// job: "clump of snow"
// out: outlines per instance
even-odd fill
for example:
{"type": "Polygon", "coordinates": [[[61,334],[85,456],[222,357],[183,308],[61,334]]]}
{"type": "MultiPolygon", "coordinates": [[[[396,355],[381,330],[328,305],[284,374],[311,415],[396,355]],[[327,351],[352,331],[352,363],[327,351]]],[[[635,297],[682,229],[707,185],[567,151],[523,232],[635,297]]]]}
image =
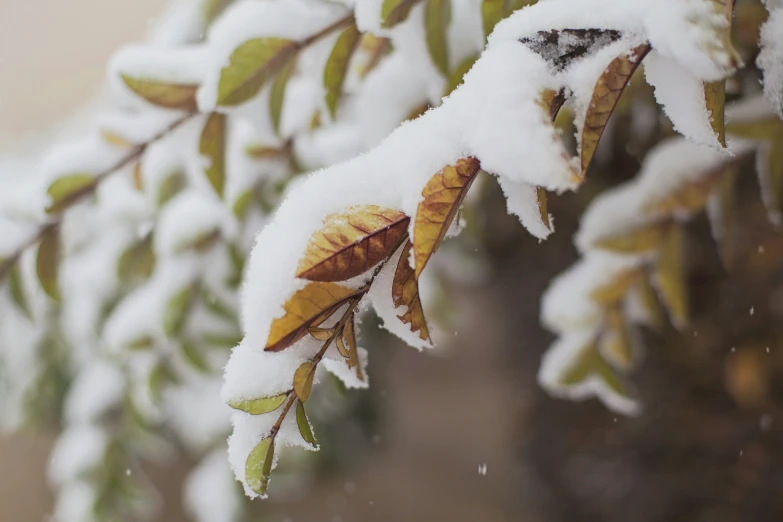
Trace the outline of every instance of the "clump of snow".
{"type": "Polygon", "coordinates": [[[239,522],[242,511],[240,501],[231,470],[227,463],[224,448],[219,448],[205,455],[198,464],[186,477],[183,489],[184,504],[196,522],[239,522]]]}
{"type": "Polygon", "coordinates": [[[761,51],[757,58],[757,66],[764,71],[764,96],[782,118],[783,115],[783,6],[774,7],[771,0],[767,6],[770,12],[769,18],[761,28],[760,37],[760,45],[761,51]]]}

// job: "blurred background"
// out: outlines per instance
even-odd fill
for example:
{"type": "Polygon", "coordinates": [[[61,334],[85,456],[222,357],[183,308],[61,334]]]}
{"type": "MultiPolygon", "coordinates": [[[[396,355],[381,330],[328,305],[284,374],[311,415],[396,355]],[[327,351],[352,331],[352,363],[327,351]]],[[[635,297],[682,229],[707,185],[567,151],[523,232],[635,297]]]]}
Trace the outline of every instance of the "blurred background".
{"type": "MultiPolygon", "coordinates": [[[[382,332],[369,333],[371,390],[351,393],[352,413],[362,422],[352,423],[329,445],[330,459],[303,494],[254,503],[258,520],[287,521],[542,521],[770,521],[783,519],[783,379],[783,357],[780,328],[783,323],[783,240],[767,222],[749,164],[743,166],[740,215],[742,254],[730,276],[722,267],[703,215],[689,224],[689,270],[694,312],[692,331],[645,333],[646,359],[633,379],[646,409],[638,418],[619,417],[596,402],[576,403],[549,398],[535,382],[541,355],[554,338],[539,325],[539,299],[551,279],[578,259],[571,240],[583,208],[599,192],[634,175],[650,142],[630,146],[620,139],[624,123],[620,114],[614,139],[606,139],[592,178],[579,193],[550,198],[550,211],[555,217],[558,232],[541,245],[524,231],[515,217],[506,214],[501,192],[491,182],[482,191],[472,228],[463,245],[484,259],[487,276],[477,284],[446,281],[453,334],[435,354],[419,354],[382,332]]],[[[141,38],[165,1],[35,0],[0,0],[0,151],[9,151],[62,121],[100,94],[107,59],[121,45],[141,38]]],[[[0,434],[0,521],[45,521],[53,500],[45,479],[48,454],[55,433],[0,434]]],[[[181,480],[191,463],[179,459],[144,466],[166,502],[158,520],[168,522],[186,520],[180,506],[181,480]]],[[[661,122],[660,136],[672,132],[661,122]]]]}

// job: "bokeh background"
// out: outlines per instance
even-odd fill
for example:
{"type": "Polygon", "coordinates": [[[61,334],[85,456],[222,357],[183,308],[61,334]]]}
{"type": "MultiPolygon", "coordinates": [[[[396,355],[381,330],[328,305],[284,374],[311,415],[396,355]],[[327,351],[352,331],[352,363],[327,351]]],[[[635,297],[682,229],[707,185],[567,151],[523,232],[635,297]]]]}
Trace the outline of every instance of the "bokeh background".
{"type": "MultiPolygon", "coordinates": [[[[624,144],[622,115],[613,138],[607,139],[589,182],[580,192],[551,199],[558,232],[542,245],[525,233],[514,216],[508,216],[499,189],[487,184],[463,247],[471,250],[486,263],[476,282],[446,281],[453,332],[434,354],[419,354],[381,332],[371,334],[371,390],[354,401],[353,413],[362,421],[358,432],[351,431],[332,447],[334,458],[300,496],[274,499],[259,508],[258,520],[333,521],[555,522],[580,520],[623,521],[770,521],[783,519],[783,359],[780,329],[783,319],[783,240],[766,221],[749,164],[742,169],[739,260],[730,274],[721,266],[703,217],[689,224],[690,285],[694,302],[694,323],[688,332],[645,333],[646,358],[634,381],[646,407],[643,415],[632,419],[616,416],[594,401],[576,404],[549,398],[535,383],[540,356],[554,338],[539,326],[539,298],[551,279],[578,259],[570,240],[585,206],[599,191],[633,176],[649,144],[624,144]]],[[[142,37],[164,0],[0,0],[0,153],[29,143],[100,95],[106,61],[119,46],[142,37]]],[[[0,435],[0,521],[45,521],[53,502],[45,479],[48,454],[54,434],[26,432],[0,435]]],[[[181,479],[191,463],[175,460],[147,465],[147,471],[166,501],[160,522],[185,521],[180,507],[181,479]]],[[[659,133],[671,132],[663,122],[659,133]]]]}

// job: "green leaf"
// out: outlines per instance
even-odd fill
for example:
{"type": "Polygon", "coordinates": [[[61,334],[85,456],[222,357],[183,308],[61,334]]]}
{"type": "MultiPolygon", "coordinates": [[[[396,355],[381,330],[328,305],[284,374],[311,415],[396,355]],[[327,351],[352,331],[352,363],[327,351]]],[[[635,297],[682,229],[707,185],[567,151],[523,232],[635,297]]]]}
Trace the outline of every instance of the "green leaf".
{"type": "Polygon", "coordinates": [[[300,401],[305,402],[311,393],[315,371],[315,365],[311,360],[300,365],[295,372],[294,377],[294,389],[300,401]]]}
{"type": "Polygon", "coordinates": [[[202,373],[209,373],[211,369],[205,358],[198,349],[196,345],[187,340],[182,342],[181,347],[184,359],[195,369],[202,373]]]}
{"type": "Polygon", "coordinates": [[[252,187],[240,193],[233,206],[233,212],[237,219],[242,220],[246,217],[248,211],[251,203],[252,203],[254,194],[254,188],[252,187]]]}
{"type": "Polygon", "coordinates": [[[211,291],[207,288],[203,286],[201,294],[202,300],[207,310],[217,316],[227,320],[232,323],[236,323],[237,319],[236,311],[234,310],[228,305],[220,300],[215,293],[211,291]]]}
{"type": "Polygon", "coordinates": [[[481,7],[483,27],[485,36],[488,37],[491,33],[497,23],[509,14],[510,6],[508,0],[483,0],[481,7]]]}
{"type": "Polygon", "coordinates": [[[463,81],[464,76],[472,67],[480,55],[476,54],[467,57],[450,73],[447,86],[444,92],[444,96],[451,94],[463,81]]]}
{"type": "Polygon", "coordinates": [[[223,348],[232,348],[238,345],[242,340],[242,336],[239,334],[209,333],[205,333],[202,337],[205,342],[213,346],[223,348]]]}
{"type": "Polygon", "coordinates": [[[19,263],[15,263],[9,273],[9,291],[14,302],[25,316],[32,320],[33,317],[28,304],[19,263]]]}
{"type": "Polygon", "coordinates": [[[217,18],[232,1],[233,0],[205,0],[202,6],[202,12],[204,20],[208,25],[217,18]]]}
{"type": "Polygon", "coordinates": [[[574,386],[593,376],[599,378],[611,390],[619,396],[630,398],[631,393],[625,383],[622,379],[601,356],[595,342],[592,342],[584,348],[560,379],[560,384],[567,386],[574,386]]]}
{"type": "Polygon", "coordinates": [[[157,201],[158,207],[162,207],[186,186],[186,178],[184,174],[180,172],[174,172],[165,178],[160,184],[158,191],[158,196],[157,201]]]}
{"type": "Polygon", "coordinates": [[[153,272],[156,263],[156,259],[152,244],[152,234],[150,234],[131,245],[119,258],[117,272],[119,280],[124,284],[129,284],[134,282],[147,280],[153,272]]]}
{"type": "Polygon", "coordinates": [[[228,246],[228,251],[232,266],[232,273],[226,278],[226,284],[232,288],[236,288],[241,283],[244,269],[245,259],[244,251],[235,243],[230,243],[228,246]]]}
{"type": "Polygon", "coordinates": [[[234,401],[229,401],[228,404],[231,408],[241,410],[253,415],[260,415],[274,411],[284,404],[289,395],[288,393],[284,393],[269,397],[264,397],[234,401]]]}
{"type": "Polygon", "coordinates": [[[270,475],[274,457],[274,440],[271,438],[265,438],[250,452],[246,462],[245,478],[248,485],[252,490],[261,495],[265,495],[267,490],[270,475]]]}
{"type": "Polygon", "coordinates": [[[190,250],[194,250],[198,252],[204,252],[208,250],[221,238],[221,230],[216,228],[202,231],[194,237],[186,239],[176,247],[176,252],[180,253],[190,250]]]}
{"type": "Polygon", "coordinates": [[[431,59],[440,72],[447,78],[449,75],[448,52],[447,44],[446,33],[450,17],[450,0],[427,0],[425,15],[425,28],[427,45],[431,59]]]}
{"type": "Polygon", "coordinates": [[[192,300],[194,290],[192,285],[188,285],[177,293],[168,301],[164,315],[164,331],[168,337],[175,337],[179,335],[185,322],[192,300]]]}
{"type": "Polygon", "coordinates": [[[170,83],[148,79],[138,79],[122,74],[121,77],[127,87],[137,95],[150,103],[161,107],[192,112],[197,110],[196,94],[200,85],[194,84],[180,84],[170,83]]]}
{"type": "Polygon", "coordinates": [[[154,339],[149,335],[144,335],[127,344],[125,347],[128,350],[141,351],[147,350],[153,347],[155,343],[154,339]]]}
{"type": "Polygon", "coordinates": [[[308,443],[315,447],[316,443],[309,420],[308,419],[305,412],[304,405],[301,401],[297,401],[296,417],[298,428],[303,439],[308,443]]]}
{"type": "Polygon", "coordinates": [[[152,399],[155,403],[159,403],[162,397],[162,393],[164,385],[169,384],[174,384],[178,382],[177,377],[169,365],[164,363],[159,363],[151,371],[148,378],[148,383],[152,399]]]}
{"type": "Polygon", "coordinates": [[[59,226],[52,226],[47,229],[42,236],[37,255],[37,274],[42,287],[47,294],[54,300],[60,302],[60,294],[58,280],[58,276],[60,256],[60,247],[59,226]]]}
{"type": "Polygon", "coordinates": [[[270,90],[269,105],[270,116],[272,121],[273,130],[279,135],[280,131],[280,124],[282,116],[282,111],[284,103],[287,84],[296,67],[296,55],[293,55],[285,64],[277,75],[270,90]]]}
{"type": "Polygon", "coordinates": [[[626,254],[635,254],[649,251],[658,248],[668,233],[670,226],[669,222],[655,222],[657,223],[643,225],[636,228],[596,239],[593,243],[596,248],[607,250],[614,252],[626,254]]]}
{"type": "Polygon", "coordinates": [[[326,102],[330,115],[334,120],[338,102],[342,93],[343,86],[349,67],[351,59],[358,45],[361,35],[355,23],[351,23],[339,36],[326,63],[323,80],[326,91],[326,102]]]}
{"type": "Polygon", "coordinates": [[[222,69],[218,86],[217,104],[221,106],[235,106],[246,102],[256,96],[266,82],[279,72],[289,60],[299,49],[298,43],[286,39],[271,37],[251,39],[239,45],[232,53],[228,65],[222,69]]]}
{"type": "Polygon", "coordinates": [[[46,209],[47,214],[60,213],[74,203],[74,197],[86,190],[90,190],[94,185],[96,180],[95,176],[88,174],[73,174],[58,179],[51,183],[47,191],[51,201],[49,205],[46,209]]]}
{"type": "Polygon", "coordinates": [[[381,11],[381,15],[382,27],[386,28],[390,28],[407,19],[412,8],[419,0],[384,0],[381,11]]]}
{"type": "Polygon", "coordinates": [[[208,158],[210,163],[209,167],[205,171],[206,176],[218,196],[222,198],[224,190],[225,180],[226,129],[226,116],[217,112],[213,112],[208,117],[200,137],[199,148],[200,154],[208,158]]]}

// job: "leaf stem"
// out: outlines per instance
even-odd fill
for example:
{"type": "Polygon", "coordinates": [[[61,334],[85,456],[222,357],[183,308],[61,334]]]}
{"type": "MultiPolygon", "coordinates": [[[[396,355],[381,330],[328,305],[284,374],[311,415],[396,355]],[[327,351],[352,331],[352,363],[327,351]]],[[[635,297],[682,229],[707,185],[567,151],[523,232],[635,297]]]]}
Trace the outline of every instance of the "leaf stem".
{"type": "Polygon", "coordinates": [[[337,30],[353,23],[355,19],[353,13],[352,13],[340,19],[316,33],[306,38],[299,43],[299,47],[303,48],[315,43],[322,38],[337,30]]]}

